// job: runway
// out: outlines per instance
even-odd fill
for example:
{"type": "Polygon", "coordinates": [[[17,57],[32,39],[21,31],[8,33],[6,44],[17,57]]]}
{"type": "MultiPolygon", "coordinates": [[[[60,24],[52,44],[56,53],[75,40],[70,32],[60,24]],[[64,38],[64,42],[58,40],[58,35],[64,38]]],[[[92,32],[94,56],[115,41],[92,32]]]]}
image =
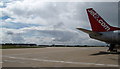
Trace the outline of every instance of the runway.
{"type": "Polygon", "coordinates": [[[45,48],[34,48],[18,49],[3,49],[2,52],[2,62],[1,62],[3,67],[118,67],[118,54],[110,54],[106,52],[104,52],[108,49],[105,47],[47,47],[45,48]]]}

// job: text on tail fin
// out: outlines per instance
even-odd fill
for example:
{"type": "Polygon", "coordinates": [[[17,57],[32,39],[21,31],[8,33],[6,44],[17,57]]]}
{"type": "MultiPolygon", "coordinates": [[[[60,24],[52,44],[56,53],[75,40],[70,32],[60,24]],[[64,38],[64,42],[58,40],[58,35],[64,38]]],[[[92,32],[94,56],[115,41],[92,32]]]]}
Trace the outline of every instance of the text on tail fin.
{"type": "Polygon", "coordinates": [[[90,9],[87,9],[87,11],[90,23],[91,23],[92,30],[97,32],[101,32],[110,31],[118,30],[120,28],[113,27],[108,24],[97,12],[96,14],[96,10],[95,12],[92,8],[88,8],[90,9]]]}

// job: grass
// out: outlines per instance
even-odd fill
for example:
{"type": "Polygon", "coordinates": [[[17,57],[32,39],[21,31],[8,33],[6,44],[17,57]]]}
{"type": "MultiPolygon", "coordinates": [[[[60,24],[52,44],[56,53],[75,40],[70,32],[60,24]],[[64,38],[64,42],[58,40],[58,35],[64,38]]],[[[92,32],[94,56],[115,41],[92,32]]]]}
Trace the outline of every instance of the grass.
{"type": "MultiPolygon", "coordinates": [[[[22,46],[18,45],[20,46],[12,45],[3,45],[1,46],[0,44],[0,49],[11,49],[24,48],[45,48],[45,46],[22,46]]],[[[77,46],[80,47],[104,47],[102,46],[77,46]]],[[[65,46],[51,46],[54,47],[67,47],[65,46]]],[[[69,47],[75,47],[73,46],[66,46],[69,47]]],[[[46,47],[47,47],[47,46],[46,45],[46,47]]]]}
{"type": "Polygon", "coordinates": [[[10,49],[23,48],[45,48],[41,46],[0,46],[0,49],[10,49]]]}

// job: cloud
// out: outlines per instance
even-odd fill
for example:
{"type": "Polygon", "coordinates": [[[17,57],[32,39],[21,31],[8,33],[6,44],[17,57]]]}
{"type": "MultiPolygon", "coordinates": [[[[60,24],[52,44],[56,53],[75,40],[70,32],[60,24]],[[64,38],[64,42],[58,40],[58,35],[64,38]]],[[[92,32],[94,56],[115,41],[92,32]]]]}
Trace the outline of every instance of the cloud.
{"type": "Polygon", "coordinates": [[[107,3],[98,2],[100,3],[92,2],[43,2],[39,0],[18,0],[14,1],[10,0],[9,2],[5,2],[5,6],[7,7],[1,8],[0,8],[3,14],[1,17],[7,16],[10,18],[4,18],[6,19],[2,20],[2,24],[0,24],[2,26],[2,30],[4,30],[4,32],[2,32],[3,36],[3,38],[1,38],[3,43],[8,42],[12,42],[23,43],[21,42],[29,43],[46,44],[50,44],[54,43],[61,44],[99,44],[105,44],[103,43],[89,38],[88,35],[76,29],[78,27],[87,28],[85,29],[90,29],[90,26],[89,21],[87,17],[86,11],[85,9],[89,7],[92,7],[98,12],[109,22],[111,22],[112,25],[117,25],[117,11],[112,11],[113,9],[116,10],[117,8],[117,3],[113,3],[105,2],[107,3]],[[9,40],[6,40],[7,39],[9,40]]]}
{"type": "Polygon", "coordinates": [[[95,10],[102,11],[100,13],[104,14],[103,17],[109,22],[113,24],[115,23],[118,23],[114,21],[117,21],[117,11],[112,11],[114,9],[115,10],[117,9],[117,3],[115,2],[115,3],[112,3],[112,2],[108,4],[105,3],[97,3],[96,2],[95,3],[93,2],[91,3],[89,2],[87,3],[87,2],[75,2],[74,3],[72,2],[70,3],[70,2],[60,2],[60,3],[59,2],[41,2],[42,1],[36,0],[35,2],[34,0],[23,0],[23,1],[15,1],[15,2],[11,2],[7,4],[8,5],[6,8],[4,8],[4,15],[8,15],[8,16],[11,16],[12,18],[15,18],[15,19],[12,19],[12,22],[16,22],[16,23],[19,22],[19,23],[28,23],[28,24],[40,24],[40,25],[50,25],[50,24],[56,24],[56,23],[63,22],[66,26],[71,27],[73,26],[74,27],[78,26],[78,25],[82,27],[87,27],[90,28],[90,25],[88,25],[88,23],[89,22],[87,18],[86,11],[85,10],[86,8],[88,8],[88,7],[93,7],[95,10]],[[112,5],[112,7],[109,8],[109,6],[111,6],[112,5]],[[111,14],[112,16],[107,16],[111,14]],[[107,8],[109,8],[107,12],[107,8]],[[109,13],[107,13],[109,11],[109,13]],[[113,8],[113,9],[110,8],[113,8]],[[103,7],[101,8],[101,7],[103,7]],[[113,18],[112,18],[113,17],[113,18]],[[74,24],[75,23],[75,24],[74,24]]]}
{"type": "Polygon", "coordinates": [[[84,34],[81,34],[78,32],[77,31],[65,28],[61,28],[49,27],[51,26],[47,27],[43,27],[39,26],[38,27],[34,26],[36,27],[30,27],[24,28],[17,30],[19,29],[9,29],[3,28],[4,32],[2,38],[3,36],[3,42],[7,42],[22,43],[30,43],[45,44],[76,44],[74,45],[78,44],[83,45],[89,44],[90,46],[91,42],[92,41],[94,41],[91,43],[93,43],[97,42],[93,40],[89,40],[89,39],[88,35],[83,33],[84,34]],[[86,40],[86,41],[84,40],[85,38],[86,40]],[[6,40],[7,39],[9,40],[6,40]]]}

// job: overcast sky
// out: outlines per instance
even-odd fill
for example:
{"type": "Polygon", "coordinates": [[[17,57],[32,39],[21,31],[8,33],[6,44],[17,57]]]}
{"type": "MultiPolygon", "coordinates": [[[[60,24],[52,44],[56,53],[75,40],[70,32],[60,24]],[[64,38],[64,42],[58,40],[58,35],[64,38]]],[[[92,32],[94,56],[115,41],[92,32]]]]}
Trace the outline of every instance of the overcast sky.
{"type": "Polygon", "coordinates": [[[88,18],[86,13],[86,9],[89,8],[94,8],[110,25],[118,27],[118,3],[116,2],[43,2],[40,0],[3,0],[1,1],[0,2],[0,12],[2,12],[2,14],[0,14],[0,21],[1,19],[0,26],[0,30],[1,28],[0,35],[0,39],[2,39],[0,43],[27,43],[46,44],[65,44],[72,45],[70,44],[91,45],[105,45],[105,43],[89,38],[89,36],[87,34],[76,29],[77,28],[79,27],[91,30],[91,29],[88,18]]]}

